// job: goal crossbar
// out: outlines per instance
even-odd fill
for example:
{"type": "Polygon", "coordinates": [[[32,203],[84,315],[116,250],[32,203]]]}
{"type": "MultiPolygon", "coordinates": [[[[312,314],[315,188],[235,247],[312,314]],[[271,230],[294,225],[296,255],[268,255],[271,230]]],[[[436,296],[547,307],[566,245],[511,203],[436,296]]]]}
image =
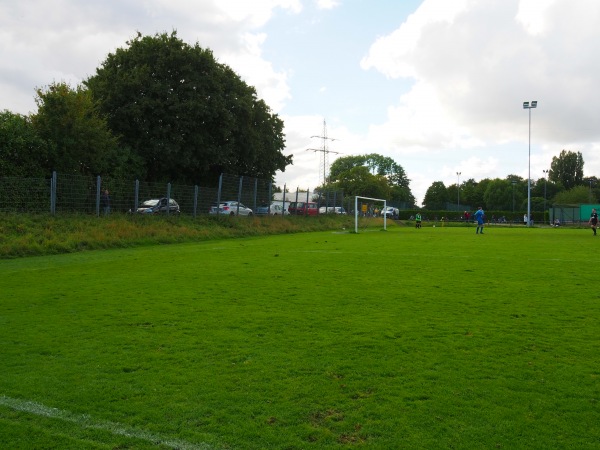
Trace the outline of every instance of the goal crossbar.
{"type": "MultiPolygon", "coordinates": [[[[387,203],[385,199],[369,198],[370,197],[355,196],[354,208],[355,220],[355,233],[358,233],[358,219],[359,215],[358,206],[358,200],[361,199],[361,200],[374,201],[383,202],[383,211],[386,211],[387,203]]],[[[387,230],[386,222],[387,218],[387,214],[384,214],[384,230],[387,230]]]]}

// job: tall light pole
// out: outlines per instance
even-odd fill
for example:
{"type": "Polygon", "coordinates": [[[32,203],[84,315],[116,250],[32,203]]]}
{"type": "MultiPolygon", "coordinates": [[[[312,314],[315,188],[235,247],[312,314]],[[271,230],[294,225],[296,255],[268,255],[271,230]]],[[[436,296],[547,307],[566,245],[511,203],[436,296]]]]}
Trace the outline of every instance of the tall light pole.
{"type": "Polygon", "coordinates": [[[543,170],[544,174],[545,181],[544,192],[544,216],[546,211],[546,206],[547,182],[547,178],[549,171],[550,170],[543,170]]]}
{"type": "Polygon", "coordinates": [[[536,108],[537,106],[537,101],[532,101],[530,102],[523,102],[523,108],[528,109],[529,113],[529,141],[528,164],[528,192],[527,215],[527,227],[531,227],[531,176],[530,169],[531,153],[531,109],[536,108]]]}
{"type": "Polygon", "coordinates": [[[457,211],[460,211],[460,178],[461,172],[456,172],[457,178],[457,211]]]}
{"type": "Polygon", "coordinates": [[[592,186],[593,178],[589,178],[584,180],[589,182],[589,202],[592,203],[593,201],[592,190],[592,186]]]}

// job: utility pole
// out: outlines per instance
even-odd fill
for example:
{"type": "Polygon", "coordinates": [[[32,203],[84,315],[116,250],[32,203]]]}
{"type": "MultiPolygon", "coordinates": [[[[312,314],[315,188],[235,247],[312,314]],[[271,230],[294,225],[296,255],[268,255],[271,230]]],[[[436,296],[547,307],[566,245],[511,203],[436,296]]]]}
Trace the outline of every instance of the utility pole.
{"type": "MultiPolygon", "coordinates": [[[[322,140],[322,148],[310,148],[305,151],[321,152],[319,167],[322,167],[323,170],[322,185],[325,185],[327,182],[327,172],[329,164],[329,159],[328,157],[329,153],[339,154],[339,152],[332,151],[328,149],[328,141],[334,141],[338,139],[328,137],[327,134],[326,122],[327,121],[323,120],[323,132],[321,136],[315,135],[310,138],[318,138],[322,140]]],[[[319,179],[321,179],[321,171],[319,168],[319,179]]]]}

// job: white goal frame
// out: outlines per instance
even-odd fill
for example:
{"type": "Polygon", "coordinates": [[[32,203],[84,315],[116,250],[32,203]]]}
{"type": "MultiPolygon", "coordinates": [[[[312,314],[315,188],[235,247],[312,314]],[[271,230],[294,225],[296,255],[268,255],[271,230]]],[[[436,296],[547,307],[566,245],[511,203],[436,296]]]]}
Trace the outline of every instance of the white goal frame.
{"type": "MultiPolygon", "coordinates": [[[[354,217],[355,225],[355,233],[358,233],[358,219],[359,215],[358,206],[358,199],[373,201],[383,202],[383,210],[386,211],[387,203],[385,199],[369,198],[370,197],[355,196],[354,207],[354,211],[355,219],[354,217]]],[[[387,230],[386,222],[387,220],[387,214],[384,214],[384,220],[383,224],[384,226],[384,230],[387,230]]]]}

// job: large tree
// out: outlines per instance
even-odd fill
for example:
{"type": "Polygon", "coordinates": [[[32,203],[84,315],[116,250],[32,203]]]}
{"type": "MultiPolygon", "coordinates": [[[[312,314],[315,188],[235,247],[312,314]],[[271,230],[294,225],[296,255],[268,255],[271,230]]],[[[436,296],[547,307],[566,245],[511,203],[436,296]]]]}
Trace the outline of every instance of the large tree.
{"type": "Polygon", "coordinates": [[[445,209],[446,205],[449,200],[448,193],[447,189],[445,185],[442,181],[435,181],[427,190],[423,202],[423,207],[426,209],[445,209]]]}
{"type": "MultiPolygon", "coordinates": [[[[94,175],[111,173],[114,168],[119,165],[119,152],[116,138],[108,127],[106,121],[98,111],[89,91],[82,86],[72,88],[64,83],[54,83],[43,89],[38,89],[36,100],[38,112],[30,117],[37,132],[48,144],[48,154],[44,165],[48,171],[54,170],[64,173],[94,175]]],[[[126,160],[120,162],[125,164],[130,160],[126,160]]]]}
{"type": "Polygon", "coordinates": [[[375,198],[389,199],[391,194],[391,188],[384,177],[380,175],[374,175],[370,173],[368,167],[364,166],[357,166],[341,174],[339,178],[335,184],[335,188],[340,189],[348,196],[358,195],[375,198]]]}
{"type": "Polygon", "coordinates": [[[228,66],[218,63],[210,50],[184,43],[174,33],[149,36],[138,35],[127,43],[127,48],[116,49],[86,82],[108,118],[111,128],[120,136],[122,141],[144,159],[149,180],[165,180],[195,183],[215,178],[222,172],[271,179],[277,170],[284,170],[292,159],[281,154],[284,147],[283,123],[257,95],[255,89],[247,84],[228,66]]]}
{"type": "Polygon", "coordinates": [[[581,185],[565,191],[560,192],[555,196],[554,203],[559,205],[572,204],[588,203],[592,203],[596,199],[590,199],[591,194],[589,188],[585,186],[581,185]]]}
{"type": "Polygon", "coordinates": [[[484,193],[484,200],[487,209],[498,210],[512,210],[512,186],[510,181],[501,179],[494,179],[489,182],[484,193]]]}
{"type": "Polygon", "coordinates": [[[29,117],[3,110],[0,114],[0,177],[46,177],[50,175],[47,167],[47,144],[39,135],[33,126],[29,117]]]}
{"type": "Polygon", "coordinates": [[[415,200],[410,189],[410,182],[402,166],[395,162],[392,158],[383,156],[375,153],[362,155],[341,157],[335,160],[330,169],[330,183],[339,188],[343,188],[348,195],[366,195],[365,190],[369,190],[381,192],[381,187],[382,183],[388,186],[385,194],[385,198],[396,203],[404,202],[413,205],[415,200]],[[361,174],[362,182],[358,185],[353,183],[353,186],[360,186],[364,190],[351,191],[347,190],[346,182],[350,179],[356,179],[357,174],[361,174]],[[364,184],[367,180],[374,184],[369,188],[364,184]],[[367,177],[364,173],[372,175],[371,177],[367,177]],[[340,183],[343,179],[344,183],[340,183]],[[360,170],[354,170],[360,168],[360,170]]]}
{"type": "Polygon", "coordinates": [[[549,174],[549,179],[554,182],[559,182],[568,190],[576,186],[582,185],[583,179],[583,173],[584,161],[580,152],[576,152],[562,150],[558,157],[553,157],[549,174]]]}

